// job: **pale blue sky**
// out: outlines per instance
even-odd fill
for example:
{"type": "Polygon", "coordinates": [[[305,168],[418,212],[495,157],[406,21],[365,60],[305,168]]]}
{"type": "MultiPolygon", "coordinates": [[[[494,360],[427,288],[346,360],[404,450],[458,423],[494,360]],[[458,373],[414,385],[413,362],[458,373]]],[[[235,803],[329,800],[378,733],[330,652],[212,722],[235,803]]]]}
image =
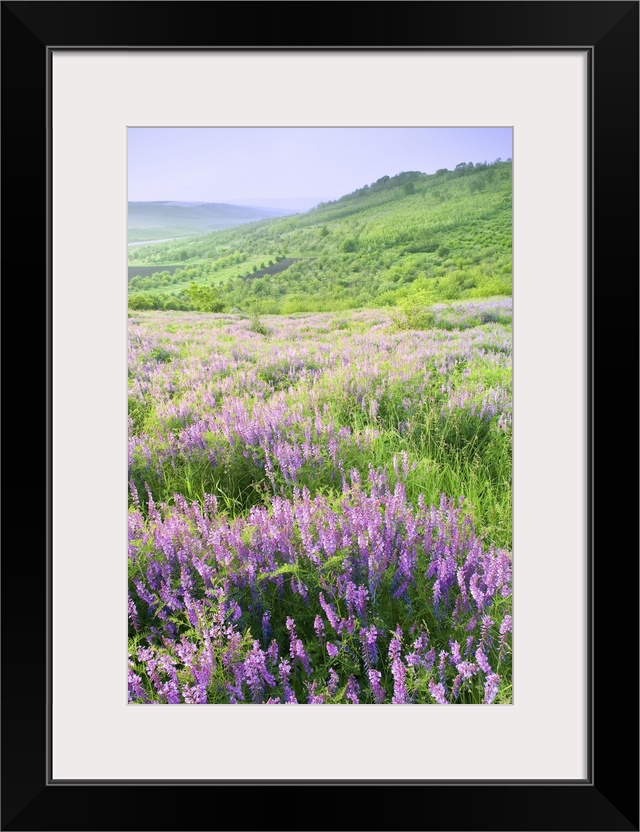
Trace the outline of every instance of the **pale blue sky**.
{"type": "Polygon", "coordinates": [[[164,200],[218,202],[249,204],[305,210],[320,201],[336,199],[384,176],[411,170],[432,173],[441,168],[453,169],[459,162],[491,162],[512,157],[512,129],[507,128],[318,128],[128,128],[129,201],[157,201],[164,200]]]}

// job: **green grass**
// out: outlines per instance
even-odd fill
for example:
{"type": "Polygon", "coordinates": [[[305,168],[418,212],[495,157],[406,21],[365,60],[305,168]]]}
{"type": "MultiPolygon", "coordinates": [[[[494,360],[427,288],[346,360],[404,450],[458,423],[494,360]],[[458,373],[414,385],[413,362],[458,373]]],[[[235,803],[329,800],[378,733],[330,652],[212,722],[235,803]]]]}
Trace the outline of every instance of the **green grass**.
{"type": "MultiPolygon", "coordinates": [[[[404,452],[415,466],[405,481],[408,498],[415,503],[421,494],[429,504],[437,504],[442,493],[464,496],[466,509],[491,543],[510,549],[512,543],[511,456],[511,438],[472,414],[456,411],[444,418],[440,411],[440,379],[435,378],[422,403],[416,402],[409,416],[403,407],[403,399],[411,395],[412,379],[401,385],[388,385],[375,418],[364,411],[351,396],[336,391],[334,379],[326,379],[327,392],[321,399],[325,418],[350,428],[357,436],[372,428],[380,433],[365,449],[348,448],[344,470],[357,470],[365,481],[370,467],[385,469],[392,483],[395,479],[392,459],[404,452]],[[409,417],[410,429],[403,425],[409,417]]],[[[202,502],[205,493],[215,493],[232,517],[244,516],[251,506],[269,503],[271,488],[263,467],[244,456],[242,448],[211,437],[207,451],[215,454],[216,465],[212,467],[206,454],[196,461],[193,457],[179,457],[170,465],[161,465],[161,475],[154,474],[145,464],[134,475],[140,494],[144,493],[144,481],[149,484],[156,499],[171,504],[175,492],[202,502]]],[[[136,433],[154,435],[170,430],[177,434],[188,422],[160,418],[151,400],[143,404],[131,397],[129,411],[136,433]]],[[[339,493],[342,484],[328,458],[325,465],[303,470],[297,486],[307,486],[312,493],[339,493]]],[[[266,363],[258,375],[273,391],[286,390],[289,407],[306,400],[306,383],[291,384],[284,370],[266,363]]],[[[488,363],[475,363],[467,369],[466,382],[489,387],[510,386],[510,371],[488,363]]],[[[248,329],[269,339],[271,332],[268,321],[254,319],[248,329]]],[[[335,319],[342,335],[345,323],[354,334],[364,328],[342,319],[335,319]]],[[[293,487],[277,476],[277,485],[286,496],[293,496],[293,487]]],[[[261,401],[250,396],[246,400],[250,409],[261,401]]],[[[316,384],[322,389],[324,382],[322,377],[316,384]]],[[[416,385],[423,379],[421,375],[415,378],[416,385]]]]}

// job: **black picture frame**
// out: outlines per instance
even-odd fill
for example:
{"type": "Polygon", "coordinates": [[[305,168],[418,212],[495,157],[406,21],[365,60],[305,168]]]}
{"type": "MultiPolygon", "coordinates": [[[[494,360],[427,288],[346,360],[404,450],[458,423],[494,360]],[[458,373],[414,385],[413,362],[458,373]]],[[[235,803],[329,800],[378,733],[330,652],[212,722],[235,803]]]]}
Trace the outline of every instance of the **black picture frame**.
{"type": "MultiPolygon", "coordinates": [[[[6,543],[2,560],[2,830],[327,829],[554,830],[638,830],[638,568],[635,500],[620,482],[636,447],[638,267],[638,2],[577,2],[2,2],[3,226],[3,287],[8,318],[21,311],[45,340],[35,367],[20,360],[12,334],[3,365],[10,403],[19,390],[30,405],[23,417],[8,406],[11,514],[5,521],[6,543]],[[49,64],[53,49],[177,48],[434,49],[587,50],[590,63],[589,212],[591,228],[589,272],[589,566],[589,690],[588,778],[584,781],[453,781],[447,782],[361,781],[192,783],[182,782],[57,782],[50,779],[51,569],[51,239],[49,146],[50,126],[49,64]],[[36,518],[46,516],[36,537],[36,518]],[[27,225],[31,238],[21,244],[27,225]]],[[[547,680],[544,696],[570,695],[572,679],[547,680]]]]}

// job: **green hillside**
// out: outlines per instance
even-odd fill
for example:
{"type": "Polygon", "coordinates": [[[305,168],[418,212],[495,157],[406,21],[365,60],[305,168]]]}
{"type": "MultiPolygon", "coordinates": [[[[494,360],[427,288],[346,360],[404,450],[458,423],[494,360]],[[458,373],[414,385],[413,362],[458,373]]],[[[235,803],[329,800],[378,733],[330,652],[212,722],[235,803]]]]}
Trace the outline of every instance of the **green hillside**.
{"type": "Polygon", "coordinates": [[[160,243],[129,251],[130,266],[155,267],[161,271],[129,280],[131,308],[199,309],[217,311],[234,309],[261,314],[274,314],[416,304],[464,298],[512,294],[512,166],[510,161],[490,164],[461,163],[453,171],[441,170],[433,174],[406,172],[381,179],[333,202],[325,203],[304,214],[262,221],[177,242],[160,243]],[[163,266],[182,265],[173,275],[163,271],[163,266]],[[276,268],[287,261],[287,268],[276,268]]]}

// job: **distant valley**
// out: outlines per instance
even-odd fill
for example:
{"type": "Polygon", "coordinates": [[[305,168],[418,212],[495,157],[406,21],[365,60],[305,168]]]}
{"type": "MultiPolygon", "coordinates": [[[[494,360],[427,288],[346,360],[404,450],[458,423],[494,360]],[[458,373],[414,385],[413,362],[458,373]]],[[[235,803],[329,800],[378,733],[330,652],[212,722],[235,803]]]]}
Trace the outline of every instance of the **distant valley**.
{"type": "Polygon", "coordinates": [[[128,203],[128,244],[163,241],[217,231],[248,223],[290,215],[294,212],[290,210],[218,203],[175,201],[134,201],[128,203]]]}

